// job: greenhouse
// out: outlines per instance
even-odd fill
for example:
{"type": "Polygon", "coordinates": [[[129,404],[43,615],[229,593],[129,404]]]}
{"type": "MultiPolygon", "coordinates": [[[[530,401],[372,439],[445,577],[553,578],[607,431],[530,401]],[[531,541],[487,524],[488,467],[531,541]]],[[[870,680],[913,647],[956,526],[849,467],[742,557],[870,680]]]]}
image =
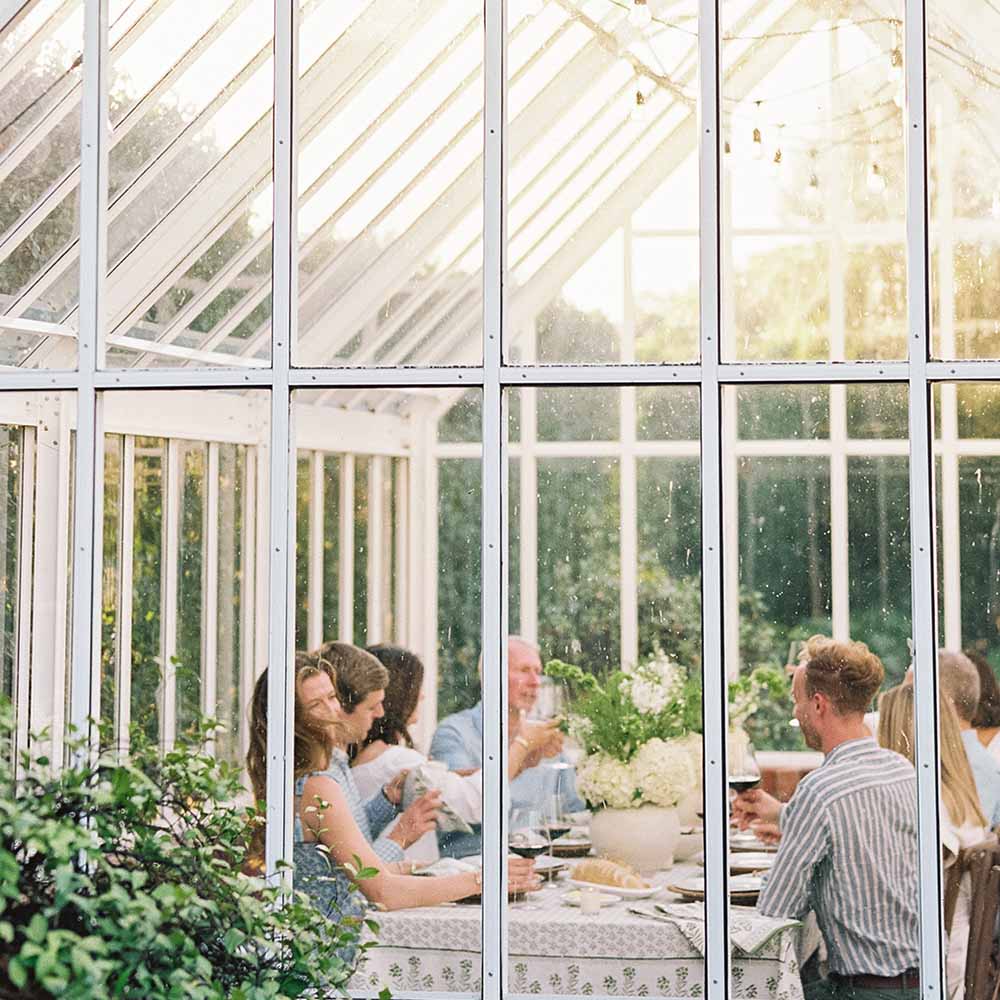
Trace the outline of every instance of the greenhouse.
{"type": "MultiPolygon", "coordinates": [[[[379,854],[401,881],[432,861],[426,884],[475,875],[474,892],[402,903],[363,891],[380,925],[346,987],[353,995],[759,997],[809,999],[812,970],[912,996],[981,997],[991,940],[959,944],[946,889],[971,856],[973,839],[953,849],[952,719],[974,743],[1000,724],[966,719],[942,650],[974,668],[980,712],[1000,671],[1000,293],[1000,8],[991,0],[485,0],[6,0],[0,4],[0,571],[3,588],[0,693],[13,703],[12,747],[69,766],[88,746],[186,748],[204,716],[219,721],[204,752],[240,770],[240,809],[264,792],[247,766],[265,736],[266,821],[258,867],[276,882],[308,838],[299,750],[304,678],[327,647],[339,710],[350,716],[337,649],[400,646],[422,662],[396,748],[441,761],[475,785],[471,814],[431,829],[432,858],[379,854]],[[913,950],[893,968],[845,962],[822,902],[780,914],[772,898],[793,850],[787,830],[832,762],[835,745],[813,735],[815,635],[881,664],[863,716],[873,750],[909,756],[912,801],[896,884],[913,950]],[[778,848],[740,829],[741,804],[782,799],[778,848]],[[544,829],[538,892],[520,892],[517,838],[544,829]],[[629,865],[639,889],[587,877],[578,847],[629,865]],[[904,748],[882,739],[890,703],[913,680],[904,748]],[[666,840],[657,864],[603,839],[657,814],[631,843],[666,840]],[[592,686],[613,705],[614,723],[601,730],[592,686]],[[454,721],[468,755],[449,758],[443,748],[454,721]],[[448,856],[457,829],[476,837],[475,848],[448,856]],[[611,765],[632,783],[617,803],[611,765]],[[758,864],[734,864],[741,836],[758,864]]],[[[972,881],[972,911],[997,912],[1000,886],[972,881]]],[[[366,729],[345,740],[361,787],[366,729]]],[[[980,788],[979,826],[1000,826],[980,788]]],[[[962,772],[979,778],[971,744],[962,772]]]]}

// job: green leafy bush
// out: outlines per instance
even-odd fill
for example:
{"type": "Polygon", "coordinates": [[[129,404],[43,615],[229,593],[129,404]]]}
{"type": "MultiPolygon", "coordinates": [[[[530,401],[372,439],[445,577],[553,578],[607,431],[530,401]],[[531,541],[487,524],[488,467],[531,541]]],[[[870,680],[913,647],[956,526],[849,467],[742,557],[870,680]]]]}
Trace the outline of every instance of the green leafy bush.
{"type": "MultiPolygon", "coordinates": [[[[55,770],[44,757],[23,756],[17,782],[7,758],[0,765],[0,997],[100,1000],[107,998],[242,1000],[327,994],[344,987],[354,968],[341,954],[360,956],[368,945],[359,943],[362,929],[357,918],[327,919],[300,893],[282,904],[280,887],[241,873],[248,863],[248,833],[255,819],[255,811],[235,805],[243,793],[236,768],[216,760],[202,749],[212,727],[203,724],[166,753],[137,736],[127,759],[111,752],[55,770]]],[[[9,704],[0,706],[0,740],[9,747],[12,717],[9,704]]]]}

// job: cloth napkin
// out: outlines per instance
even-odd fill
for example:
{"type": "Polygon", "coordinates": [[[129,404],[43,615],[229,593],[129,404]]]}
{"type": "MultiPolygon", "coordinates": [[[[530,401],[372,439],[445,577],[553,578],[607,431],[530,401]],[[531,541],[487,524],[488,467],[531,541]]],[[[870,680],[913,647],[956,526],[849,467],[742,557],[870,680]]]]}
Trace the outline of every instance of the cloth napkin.
{"type": "Polygon", "coordinates": [[[404,783],[402,805],[404,810],[415,800],[431,790],[442,790],[442,799],[438,812],[437,826],[439,831],[445,833],[456,832],[470,835],[474,832],[472,828],[447,802],[443,797],[444,793],[441,787],[441,776],[445,769],[433,762],[426,762],[410,770],[404,783]]]}
{"type": "MultiPolygon", "coordinates": [[[[775,936],[788,929],[800,927],[802,922],[789,918],[778,918],[761,915],[754,908],[732,907],[730,911],[730,924],[732,944],[747,956],[757,955],[775,936]]],[[[704,908],[701,903],[645,903],[629,906],[630,911],[638,915],[671,923],[681,932],[692,947],[703,957],[705,944],[704,921],[704,908]]]]}

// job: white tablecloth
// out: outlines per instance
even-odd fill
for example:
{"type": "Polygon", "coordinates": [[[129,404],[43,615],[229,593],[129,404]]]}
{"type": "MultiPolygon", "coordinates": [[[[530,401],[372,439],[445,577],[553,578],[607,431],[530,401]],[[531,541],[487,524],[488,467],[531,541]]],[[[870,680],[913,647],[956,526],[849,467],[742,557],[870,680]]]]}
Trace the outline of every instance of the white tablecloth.
{"type": "MultiPolygon", "coordinates": [[[[591,916],[561,902],[566,886],[535,894],[531,901],[542,905],[536,911],[514,903],[509,910],[509,992],[524,994],[704,997],[703,923],[699,942],[697,921],[680,926],[631,913],[627,902],[618,902],[591,916]]],[[[380,927],[378,946],[370,950],[351,987],[355,995],[375,997],[384,986],[395,994],[416,992],[479,992],[481,988],[480,909],[474,906],[454,905],[375,914],[380,927]]],[[[734,996],[774,1000],[802,1000],[798,953],[800,931],[791,927],[777,934],[753,957],[736,950],[733,957],[734,996]]],[[[752,910],[733,909],[733,920],[758,920],[752,910]]],[[[670,873],[674,878],[692,871],[680,865],[670,873]]],[[[659,902],[677,898],[661,893],[659,902]]]]}

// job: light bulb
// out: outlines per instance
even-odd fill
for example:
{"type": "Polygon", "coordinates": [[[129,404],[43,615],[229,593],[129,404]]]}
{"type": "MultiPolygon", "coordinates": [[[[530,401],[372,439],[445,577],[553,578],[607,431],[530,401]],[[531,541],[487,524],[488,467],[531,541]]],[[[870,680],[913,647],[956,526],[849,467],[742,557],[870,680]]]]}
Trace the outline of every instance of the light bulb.
{"type": "Polygon", "coordinates": [[[751,150],[751,155],[754,160],[760,160],[763,155],[763,147],[760,129],[755,127],[753,130],[751,150]]]}
{"type": "Polygon", "coordinates": [[[767,167],[767,171],[770,176],[773,177],[777,176],[782,162],[782,154],[780,148],[777,148],[774,155],[769,161],[767,167]]]}
{"type": "Polygon", "coordinates": [[[884,193],[887,186],[885,178],[876,162],[872,162],[867,179],[867,186],[870,193],[874,195],[880,195],[884,193]]]}
{"type": "Polygon", "coordinates": [[[647,0],[632,0],[632,4],[629,12],[628,19],[631,26],[638,29],[643,29],[651,23],[652,19],[652,14],[648,5],[647,0]]]}
{"type": "Polygon", "coordinates": [[[805,196],[808,202],[813,203],[818,202],[820,193],[819,188],[819,179],[815,172],[810,174],[805,192],[805,196]]]}
{"type": "Polygon", "coordinates": [[[730,142],[727,138],[724,142],[723,152],[725,156],[729,156],[731,153],[731,146],[730,142]]]}
{"type": "Polygon", "coordinates": [[[903,75],[903,59],[902,50],[897,46],[892,49],[889,56],[889,63],[887,73],[888,83],[897,85],[901,82],[903,75]]]}
{"type": "Polygon", "coordinates": [[[634,102],[629,116],[632,121],[640,123],[644,123],[650,121],[650,110],[648,100],[641,90],[636,90],[634,102]]]}

